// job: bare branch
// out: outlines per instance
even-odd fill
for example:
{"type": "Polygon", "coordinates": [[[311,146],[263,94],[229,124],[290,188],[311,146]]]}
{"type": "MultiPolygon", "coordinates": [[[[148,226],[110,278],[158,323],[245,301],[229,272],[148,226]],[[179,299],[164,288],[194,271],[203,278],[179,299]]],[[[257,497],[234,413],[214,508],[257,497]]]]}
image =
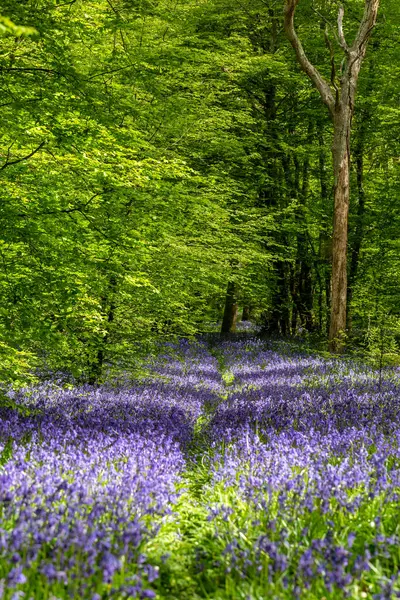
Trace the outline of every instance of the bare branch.
{"type": "Polygon", "coordinates": [[[106,0],[107,3],[115,14],[124,21],[125,20],[121,14],[114,6],[111,2],[110,0],[106,0]]]}
{"type": "Polygon", "coordinates": [[[94,74],[86,78],[86,81],[88,81],[104,75],[107,75],[115,73],[132,67],[136,65],[132,63],[129,64],[118,68],[117,68],[97,73],[94,74]]]}
{"type": "Polygon", "coordinates": [[[342,48],[346,54],[349,53],[349,48],[346,41],[344,33],[343,25],[344,11],[344,7],[342,4],[339,8],[338,19],[338,29],[339,43],[342,48]]]}
{"type": "Polygon", "coordinates": [[[373,29],[376,23],[380,0],[365,0],[365,4],[364,13],[356,36],[353,44],[350,50],[355,52],[359,55],[361,59],[364,57],[368,40],[373,29]]]}
{"type": "Polygon", "coordinates": [[[11,146],[8,150],[6,160],[4,164],[0,167],[0,171],[4,169],[9,166],[17,164],[30,158],[35,154],[44,146],[45,142],[46,141],[42,141],[36,149],[35,149],[29,154],[21,158],[11,161],[9,160],[10,156],[10,152],[11,146]]]}
{"type": "Polygon", "coordinates": [[[77,0],[71,0],[71,1],[60,4],[54,7],[56,9],[66,6],[71,6],[76,3],[77,0]]]}
{"type": "Polygon", "coordinates": [[[22,213],[17,213],[17,216],[22,217],[30,216],[34,217],[39,216],[55,215],[62,214],[70,214],[76,212],[82,213],[96,197],[97,197],[109,192],[107,191],[101,193],[99,192],[92,195],[85,203],[81,203],[77,206],[72,208],[64,209],[58,209],[54,210],[44,211],[29,213],[28,212],[22,213]]]}
{"type": "Polygon", "coordinates": [[[333,27],[331,21],[321,13],[315,5],[315,0],[311,0],[311,7],[314,13],[321,19],[321,23],[324,22],[329,28],[333,29],[333,27]]]}
{"type": "Polygon", "coordinates": [[[18,72],[42,72],[63,77],[67,77],[64,74],[58,71],[51,69],[44,68],[38,67],[5,67],[1,66],[0,68],[0,72],[13,72],[11,71],[18,72]]]}
{"type": "Polygon", "coordinates": [[[380,0],[364,0],[364,13],[355,39],[347,54],[347,61],[343,72],[342,81],[342,98],[344,98],[347,105],[353,110],[358,78],[363,60],[365,55],[370,35],[376,23],[380,0]]]}
{"type": "Polygon", "coordinates": [[[10,146],[9,146],[7,150],[7,154],[5,162],[5,165],[8,165],[9,163],[10,156],[11,154],[11,150],[15,142],[12,142],[10,146]]]}
{"type": "Polygon", "coordinates": [[[299,0],[286,0],[284,12],[284,23],[286,34],[294,49],[299,63],[301,67],[309,77],[319,92],[323,101],[327,105],[332,115],[335,107],[335,100],[333,96],[332,91],[328,83],[321,75],[314,65],[310,62],[296,33],[294,25],[294,14],[299,0]]]}
{"type": "Polygon", "coordinates": [[[336,70],[334,50],[333,46],[330,40],[328,34],[328,30],[326,26],[324,34],[326,45],[330,53],[331,71],[331,84],[335,91],[336,101],[336,105],[338,105],[340,93],[339,95],[339,89],[336,82],[336,70]]]}

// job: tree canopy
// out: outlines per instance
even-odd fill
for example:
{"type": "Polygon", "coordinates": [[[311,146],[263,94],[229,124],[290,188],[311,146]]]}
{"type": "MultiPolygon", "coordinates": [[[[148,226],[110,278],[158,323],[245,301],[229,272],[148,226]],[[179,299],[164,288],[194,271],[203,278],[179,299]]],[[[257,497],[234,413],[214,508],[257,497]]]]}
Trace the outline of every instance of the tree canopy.
{"type": "MultiPolygon", "coordinates": [[[[219,0],[172,2],[165,0],[26,0],[3,0],[0,22],[0,221],[0,329],[1,379],[23,380],[28,372],[68,370],[78,377],[96,381],[110,365],[126,368],[159,337],[194,336],[209,322],[221,320],[227,302],[249,311],[268,334],[293,335],[300,329],[325,338],[331,311],[332,231],[334,185],[331,149],[332,123],[311,82],[301,71],[284,30],[283,1],[257,0],[219,0]]],[[[348,307],[346,337],[367,347],[385,327],[395,347],[400,335],[399,104],[398,100],[400,7],[395,0],[383,0],[360,74],[352,127],[347,282],[348,307]]],[[[332,0],[300,0],[296,13],[296,26],[310,60],[334,88],[340,76],[342,55],[341,40],[335,35],[338,4],[332,0]]],[[[345,38],[353,39],[363,13],[363,1],[346,0],[344,23],[345,38]]]]}

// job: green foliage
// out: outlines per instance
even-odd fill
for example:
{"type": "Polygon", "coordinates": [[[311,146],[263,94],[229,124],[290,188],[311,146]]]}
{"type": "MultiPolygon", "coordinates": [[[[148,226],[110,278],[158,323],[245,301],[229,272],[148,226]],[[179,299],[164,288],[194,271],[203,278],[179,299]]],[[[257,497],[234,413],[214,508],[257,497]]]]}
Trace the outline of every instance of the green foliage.
{"type": "MultiPolygon", "coordinates": [[[[0,326],[5,381],[22,378],[36,366],[45,371],[66,370],[81,378],[98,379],[109,367],[132,368],[159,336],[195,336],[205,322],[221,318],[227,281],[234,281],[242,304],[252,305],[253,313],[276,333],[295,333],[299,326],[324,334],[329,317],[330,249],[332,207],[330,142],[331,126],[315,92],[299,71],[282,31],[281,13],[272,2],[191,1],[174,5],[164,0],[150,4],[123,1],[69,2],[4,0],[0,25],[0,72],[2,123],[0,127],[0,326]]],[[[398,119],[397,48],[389,42],[395,35],[400,10],[394,0],[386,0],[361,76],[353,142],[362,158],[362,181],[354,160],[350,222],[349,258],[355,265],[350,277],[352,328],[366,332],[371,321],[377,322],[376,298],[393,319],[400,318],[398,230],[399,147],[394,125],[398,119]]],[[[335,20],[333,3],[303,1],[298,16],[300,32],[312,60],[329,77],[330,64],[319,19],[335,20]]],[[[360,13],[357,1],[346,2],[346,32],[350,37],[360,13]]]]}
{"type": "MultiPolygon", "coordinates": [[[[209,473],[206,466],[197,466],[187,475],[186,490],[175,507],[174,514],[164,521],[157,536],[145,546],[146,555],[158,566],[157,596],[166,600],[200,598],[225,600],[248,599],[257,600],[268,597],[287,599],[293,598],[292,586],[286,586],[284,576],[289,576],[296,571],[300,556],[309,548],[310,541],[325,537],[329,531],[336,546],[347,548],[349,533],[358,532],[352,552],[351,562],[367,547],[373,547],[376,542],[376,518],[380,520],[382,531],[396,533],[399,529],[396,516],[397,503],[383,503],[379,496],[372,501],[365,502],[351,515],[340,506],[332,507],[335,519],[327,523],[326,515],[319,509],[299,514],[294,507],[294,514],[282,516],[277,498],[271,504],[268,511],[262,512],[259,507],[242,497],[238,485],[227,489],[223,484],[209,483],[209,473]],[[225,550],[228,544],[235,540],[238,544],[237,556],[242,552],[247,559],[252,560],[256,542],[267,532],[273,542],[274,536],[271,529],[271,523],[275,523],[277,543],[282,530],[286,532],[287,572],[270,575],[269,568],[270,558],[266,552],[254,563],[262,565],[262,569],[248,569],[244,561],[231,563],[229,555],[225,550]],[[214,508],[220,514],[210,521],[210,508],[214,508]]],[[[364,572],[352,591],[352,598],[367,598],[380,591],[379,581],[384,577],[383,573],[396,571],[398,564],[398,551],[394,545],[393,550],[382,563],[364,572]]],[[[333,599],[347,597],[336,587],[328,591],[322,574],[315,578],[309,588],[302,587],[302,598],[313,600],[324,597],[333,599]]],[[[356,494],[361,490],[349,490],[349,495],[356,494]]],[[[243,476],[247,477],[246,465],[243,465],[243,476]]]]}
{"type": "Polygon", "coordinates": [[[34,28],[30,27],[22,26],[14,24],[7,16],[0,15],[0,35],[13,35],[18,37],[21,36],[31,36],[36,34],[38,32],[34,28]]]}

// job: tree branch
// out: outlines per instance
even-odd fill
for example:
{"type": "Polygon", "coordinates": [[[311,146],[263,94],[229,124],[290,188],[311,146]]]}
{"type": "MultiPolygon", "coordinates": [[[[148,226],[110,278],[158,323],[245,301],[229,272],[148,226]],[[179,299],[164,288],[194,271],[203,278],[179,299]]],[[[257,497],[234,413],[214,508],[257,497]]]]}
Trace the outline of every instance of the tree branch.
{"type": "Polygon", "coordinates": [[[23,161],[27,160],[37,153],[44,145],[45,144],[45,140],[38,144],[40,145],[29,154],[21,158],[11,161],[9,160],[10,156],[10,152],[11,146],[8,150],[6,160],[4,164],[0,167],[0,171],[4,169],[9,166],[17,164],[23,161]]]}
{"type": "Polygon", "coordinates": [[[97,73],[94,74],[86,78],[86,82],[87,81],[94,79],[103,75],[106,75],[118,72],[132,67],[137,65],[129,63],[130,64],[117,68],[97,73]]]}
{"type": "Polygon", "coordinates": [[[342,48],[347,55],[349,52],[349,48],[346,41],[344,33],[343,25],[344,11],[344,7],[342,4],[339,8],[338,19],[338,29],[339,43],[342,48]]]}
{"type": "Polygon", "coordinates": [[[66,6],[71,6],[76,3],[77,0],[71,0],[71,1],[63,3],[63,4],[56,5],[54,8],[57,9],[66,6]]]}
{"type": "Polygon", "coordinates": [[[374,27],[375,27],[379,6],[381,0],[365,0],[365,4],[364,13],[356,36],[353,44],[350,50],[356,52],[362,59],[366,49],[366,44],[374,27]]]}
{"type": "Polygon", "coordinates": [[[57,75],[61,77],[66,77],[64,74],[58,71],[51,69],[39,67],[5,67],[1,66],[0,68],[0,72],[14,72],[42,72],[54,75],[57,75]]]}
{"type": "Polygon", "coordinates": [[[329,38],[328,33],[327,26],[324,33],[326,45],[330,53],[331,71],[331,84],[335,90],[336,94],[336,98],[338,94],[338,88],[336,82],[336,67],[335,62],[334,49],[332,44],[329,38]]]}
{"type": "Polygon", "coordinates": [[[299,0],[286,0],[284,12],[284,25],[286,34],[294,49],[299,63],[301,67],[305,72],[318,90],[324,103],[325,103],[332,114],[333,114],[335,106],[335,101],[330,87],[326,80],[321,75],[317,69],[311,64],[296,33],[294,25],[294,14],[299,0]]]}
{"type": "Polygon", "coordinates": [[[86,210],[91,202],[97,197],[103,195],[112,191],[112,190],[102,192],[104,193],[99,192],[94,194],[84,203],[80,204],[76,207],[65,209],[59,209],[44,211],[29,213],[28,212],[22,213],[18,213],[17,216],[22,217],[30,216],[31,217],[53,215],[66,214],[70,214],[76,212],[83,214],[84,210],[86,210]]]}
{"type": "Polygon", "coordinates": [[[376,23],[380,0],[364,0],[364,11],[359,28],[353,43],[348,52],[348,60],[342,78],[342,96],[353,111],[357,83],[360,70],[366,51],[370,35],[376,23]]]}

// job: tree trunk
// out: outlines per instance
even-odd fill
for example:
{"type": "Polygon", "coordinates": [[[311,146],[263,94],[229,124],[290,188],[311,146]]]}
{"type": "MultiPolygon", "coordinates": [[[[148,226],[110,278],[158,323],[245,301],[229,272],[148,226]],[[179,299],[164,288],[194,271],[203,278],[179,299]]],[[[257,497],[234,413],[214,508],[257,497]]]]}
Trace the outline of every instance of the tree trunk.
{"type": "Polygon", "coordinates": [[[331,351],[339,352],[343,349],[345,341],[346,325],[347,291],[347,247],[350,179],[350,140],[351,120],[352,114],[349,106],[344,109],[339,109],[334,118],[333,164],[334,172],[334,213],[332,255],[332,280],[331,315],[329,337],[329,346],[331,351]]]}
{"type": "MultiPolygon", "coordinates": [[[[351,250],[349,271],[347,301],[348,305],[347,324],[349,332],[352,326],[352,307],[353,291],[357,276],[361,248],[364,235],[364,224],[366,208],[365,201],[364,176],[364,161],[365,141],[368,134],[368,129],[372,115],[373,108],[369,100],[360,110],[359,124],[357,132],[357,141],[354,152],[356,170],[357,190],[357,210],[355,224],[350,246],[351,250]]],[[[375,61],[371,60],[369,66],[369,73],[366,90],[368,98],[372,93],[375,80],[375,61]]]]}
{"type": "Polygon", "coordinates": [[[117,288],[117,280],[114,274],[109,275],[109,286],[107,296],[102,297],[103,310],[106,314],[107,319],[107,323],[105,327],[105,332],[99,342],[99,343],[96,355],[96,360],[91,364],[88,382],[93,385],[100,379],[102,374],[106,350],[110,335],[110,328],[114,320],[116,307],[115,300],[117,288]]]}
{"type": "MultiPolygon", "coordinates": [[[[298,309],[301,325],[308,331],[312,331],[314,327],[313,316],[313,303],[312,258],[309,247],[308,238],[308,226],[306,218],[306,208],[309,189],[310,165],[310,160],[307,154],[304,159],[302,171],[302,185],[300,194],[299,231],[297,235],[298,253],[298,261],[300,265],[298,292],[298,309]]],[[[313,125],[310,120],[308,128],[307,144],[311,146],[313,139],[313,125]]]]}
{"type": "Polygon", "coordinates": [[[314,330],[313,309],[313,301],[312,270],[311,265],[304,261],[302,264],[300,276],[301,285],[300,298],[301,298],[300,305],[301,311],[300,316],[302,323],[306,330],[310,332],[314,330]]]}
{"type": "MultiPolygon", "coordinates": [[[[325,325],[326,334],[329,335],[330,308],[331,288],[331,257],[332,253],[331,242],[331,237],[328,233],[328,224],[326,219],[324,218],[319,238],[319,259],[322,266],[324,284],[321,282],[319,294],[319,323],[321,334],[323,330],[323,321],[325,325]],[[325,298],[325,316],[323,312],[323,294],[325,298]]],[[[326,164],[326,157],[322,123],[319,124],[319,167],[320,189],[322,209],[323,214],[329,213],[330,201],[328,190],[328,182],[326,164]]]]}
{"type": "Polygon", "coordinates": [[[221,329],[221,337],[235,332],[236,328],[237,317],[238,311],[238,306],[236,298],[236,286],[234,282],[230,281],[228,283],[225,301],[224,313],[223,318],[221,329]]]}
{"type": "Polygon", "coordinates": [[[245,305],[243,308],[242,316],[241,320],[244,321],[249,321],[250,319],[250,307],[249,305],[245,305]]]}
{"type": "Polygon", "coordinates": [[[346,325],[347,295],[347,244],[348,228],[350,157],[350,132],[358,78],[371,33],[376,23],[380,0],[364,0],[364,13],[353,43],[350,47],[346,41],[343,25],[344,7],[340,4],[337,22],[337,39],[345,57],[342,62],[340,80],[337,76],[334,53],[332,44],[327,40],[331,56],[331,79],[329,83],[307,57],[294,25],[294,17],[299,0],[285,0],[284,23],[286,34],[291,43],[301,67],[316,87],[333,120],[334,130],[333,152],[334,174],[334,214],[332,260],[332,287],[331,318],[329,336],[329,350],[336,352],[342,350],[344,346],[346,325]]]}
{"type": "Polygon", "coordinates": [[[364,229],[365,205],[364,175],[363,141],[361,137],[355,153],[355,157],[357,177],[357,182],[358,200],[356,220],[353,243],[351,250],[348,287],[347,302],[348,300],[347,327],[350,331],[352,318],[351,311],[351,303],[353,296],[353,290],[358,270],[359,259],[363,237],[364,229]]]}
{"type": "Polygon", "coordinates": [[[290,330],[292,336],[296,335],[297,323],[297,305],[298,301],[297,296],[298,292],[297,287],[298,283],[297,272],[297,264],[291,265],[290,270],[290,293],[292,301],[292,309],[290,330]]]}
{"type": "Polygon", "coordinates": [[[274,335],[279,335],[286,336],[290,334],[290,311],[289,307],[290,303],[290,286],[288,270],[288,264],[283,261],[276,261],[275,270],[277,277],[275,287],[271,304],[272,306],[266,322],[264,326],[264,330],[267,334],[274,335]]]}

